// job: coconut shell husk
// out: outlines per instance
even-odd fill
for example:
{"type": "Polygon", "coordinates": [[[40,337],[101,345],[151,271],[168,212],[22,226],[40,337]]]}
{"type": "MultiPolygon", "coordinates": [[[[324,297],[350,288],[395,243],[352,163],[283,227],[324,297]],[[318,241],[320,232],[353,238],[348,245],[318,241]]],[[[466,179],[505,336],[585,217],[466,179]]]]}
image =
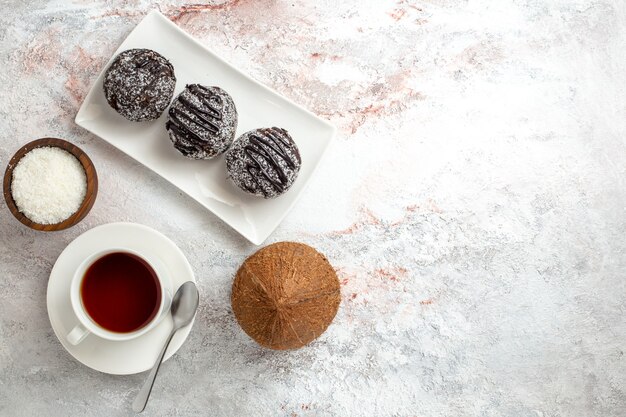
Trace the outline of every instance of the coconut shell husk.
{"type": "Polygon", "coordinates": [[[292,242],[279,242],[261,249],[247,259],[239,269],[234,280],[231,298],[232,307],[236,318],[245,332],[262,346],[280,350],[300,348],[317,338],[325,331],[336,315],[340,302],[340,285],[335,271],[325,257],[313,248],[305,244],[292,242]]]}

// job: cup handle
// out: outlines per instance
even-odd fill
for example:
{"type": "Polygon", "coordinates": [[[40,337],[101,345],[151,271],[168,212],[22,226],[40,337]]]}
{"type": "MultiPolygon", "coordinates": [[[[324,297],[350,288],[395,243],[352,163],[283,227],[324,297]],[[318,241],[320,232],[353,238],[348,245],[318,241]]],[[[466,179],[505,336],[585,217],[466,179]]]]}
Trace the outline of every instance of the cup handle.
{"type": "Polygon", "coordinates": [[[83,340],[84,340],[87,335],[89,335],[90,331],[80,324],[77,324],[69,333],[66,338],[69,343],[73,345],[77,345],[83,340]]]}

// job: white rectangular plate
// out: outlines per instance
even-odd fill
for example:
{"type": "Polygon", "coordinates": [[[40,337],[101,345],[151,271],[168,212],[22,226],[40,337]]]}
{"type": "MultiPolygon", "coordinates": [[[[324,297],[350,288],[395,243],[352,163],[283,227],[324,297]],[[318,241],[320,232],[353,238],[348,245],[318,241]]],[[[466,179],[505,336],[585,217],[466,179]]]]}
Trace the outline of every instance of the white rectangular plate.
{"type": "Polygon", "coordinates": [[[273,232],[300,196],[335,134],[334,126],[259,83],[226,62],[183,31],[159,12],[153,11],[145,17],[123,42],[98,77],[80,108],[75,120],[78,125],[95,134],[162,176],[212,212],[253,243],[259,245],[273,232]],[[104,96],[102,84],[105,70],[117,54],[131,48],[145,48],[157,51],[173,64],[177,80],[175,96],[188,84],[194,83],[221,87],[233,97],[239,116],[237,135],[256,128],[278,126],[288,130],[299,147],[302,159],[302,165],[298,178],[288,191],[277,199],[268,200],[248,195],[236,187],[228,178],[223,156],[212,160],[198,161],[185,158],[174,148],[165,129],[166,112],[156,121],[139,123],[126,120],[108,105],[104,96]]]}

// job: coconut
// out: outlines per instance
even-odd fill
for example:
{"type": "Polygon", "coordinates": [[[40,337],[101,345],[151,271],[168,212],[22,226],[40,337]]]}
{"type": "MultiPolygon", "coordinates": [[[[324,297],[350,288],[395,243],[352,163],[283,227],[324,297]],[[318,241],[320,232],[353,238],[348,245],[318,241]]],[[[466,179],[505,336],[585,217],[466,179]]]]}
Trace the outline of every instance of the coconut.
{"type": "Polygon", "coordinates": [[[328,327],[336,315],[340,302],[340,287],[336,272],[324,256],[312,247],[301,243],[289,242],[279,242],[261,249],[247,259],[238,270],[232,288],[231,303],[236,318],[243,330],[253,339],[264,347],[281,350],[300,348],[320,336],[328,327]]]}

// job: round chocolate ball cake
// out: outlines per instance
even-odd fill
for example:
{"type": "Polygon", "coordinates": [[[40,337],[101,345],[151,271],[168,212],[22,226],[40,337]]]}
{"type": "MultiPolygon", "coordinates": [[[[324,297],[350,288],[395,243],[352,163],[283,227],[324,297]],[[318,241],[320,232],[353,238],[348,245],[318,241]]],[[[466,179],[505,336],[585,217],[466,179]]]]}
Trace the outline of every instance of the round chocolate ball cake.
{"type": "Polygon", "coordinates": [[[236,108],[231,96],[219,87],[208,87],[197,84],[188,85],[173,102],[168,112],[169,119],[166,125],[171,140],[177,150],[187,157],[194,159],[210,159],[226,151],[233,141],[237,125],[238,118],[236,108]]]}
{"type": "Polygon", "coordinates": [[[106,99],[110,106],[123,116],[129,120],[138,122],[158,119],[171,101],[175,88],[176,80],[172,64],[161,55],[150,49],[131,49],[123,52],[118,55],[107,70],[105,74],[103,86],[106,99]]]}
{"type": "Polygon", "coordinates": [[[252,194],[266,198],[275,198],[287,191],[295,181],[301,166],[301,157],[297,146],[292,138],[285,129],[273,127],[257,129],[247,132],[240,136],[226,153],[226,160],[229,177],[241,189],[252,194]]]}

